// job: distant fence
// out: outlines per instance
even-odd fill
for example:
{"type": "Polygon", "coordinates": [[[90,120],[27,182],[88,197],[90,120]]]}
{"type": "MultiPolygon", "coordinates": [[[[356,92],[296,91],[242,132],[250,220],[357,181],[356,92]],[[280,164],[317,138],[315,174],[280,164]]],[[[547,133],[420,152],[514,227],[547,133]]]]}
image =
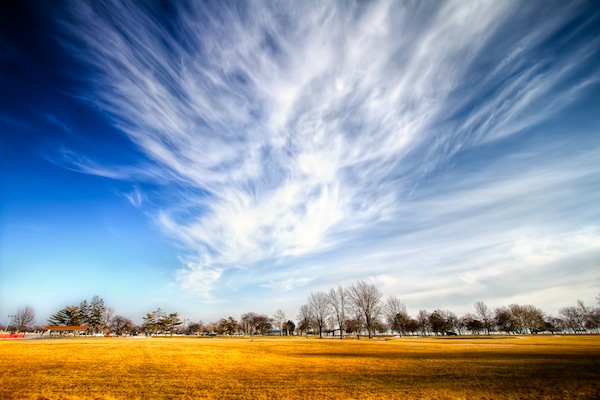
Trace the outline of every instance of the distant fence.
{"type": "Polygon", "coordinates": [[[0,333],[0,339],[9,339],[7,338],[13,339],[25,338],[25,333],[0,333]]]}

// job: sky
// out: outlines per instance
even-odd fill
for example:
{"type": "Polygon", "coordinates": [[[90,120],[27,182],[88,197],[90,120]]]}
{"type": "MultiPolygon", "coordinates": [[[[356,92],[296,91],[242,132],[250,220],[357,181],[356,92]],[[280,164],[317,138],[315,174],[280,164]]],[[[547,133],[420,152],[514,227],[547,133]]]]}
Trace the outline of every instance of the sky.
{"type": "Polygon", "coordinates": [[[158,307],[191,320],[205,322],[250,311],[272,315],[280,308],[293,320],[309,294],[362,280],[376,285],[385,296],[398,296],[413,316],[421,309],[447,308],[460,315],[472,311],[474,301],[483,301],[492,308],[514,303],[534,305],[553,315],[580,299],[591,305],[600,291],[600,8],[598,1],[199,1],[3,1],[0,13],[0,320],[28,304],[36,309],[38,325],[61,308],[98,295],[118,313],[139,322],[144,314],[158,307]]]}

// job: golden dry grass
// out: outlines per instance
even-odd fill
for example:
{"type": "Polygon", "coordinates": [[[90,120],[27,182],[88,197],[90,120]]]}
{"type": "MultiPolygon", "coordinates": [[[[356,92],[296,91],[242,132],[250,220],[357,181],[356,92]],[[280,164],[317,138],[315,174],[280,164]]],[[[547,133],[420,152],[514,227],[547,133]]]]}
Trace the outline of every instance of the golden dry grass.
{"type": "Polygon", "coordinates": [[[264,399],[286,398],[381,399],[430,398],[443,399],[557,399],[570,398],[591,399],[600,398],[600,336],[569,336],[555,337],[539,337],[401,338],[384,341],[374,339],[348,340],[289,338],[154,338],[150,339],[82,338],[21,341],[0,341],[0,399],[171,399],[175,398],[264,399]]]}

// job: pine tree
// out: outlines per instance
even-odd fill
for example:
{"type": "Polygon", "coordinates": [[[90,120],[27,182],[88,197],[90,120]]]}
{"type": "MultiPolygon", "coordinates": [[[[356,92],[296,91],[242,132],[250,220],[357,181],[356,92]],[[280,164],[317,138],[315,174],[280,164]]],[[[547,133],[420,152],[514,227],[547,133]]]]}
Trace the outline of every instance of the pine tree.
{"type": "MultiPolygon", "coordinates": [[[[163,326],[165,331],[169,331],[172,337],[173,333],[173,330],[178,326],[182,324],[182,322],[179,316],[179,313],[175,312],[176,313],[171,313],[167,315],[164,315],[160,321],[161,326],[163,326]]],[[[236,323],[237,325],[237,320],[236,323]]]]}
{"type": "Polygon", "coordinates": [[[88,323],[93,333],[100,332],[103,328],[104,315],[106,311],[106,308],[104,304],[104,300],[97,295],[92,298],[89,312],[89,316],[88,323]]]}
{"type": "Polygon", "coordinates": [[[80,303],[79,308],[79,314],[81,321],[83,325],[89,326],[90,320],[90,306],[86,300],[84,300],[80,303]]]}
{"type": "Polygon", "coordinates": [[[79,310],[79,306],[72,305],[60,310],[55,314],[48,319],[48,323],[52,325],[71,326],[77,326],[81,325],[82,321],[79,310]]]}

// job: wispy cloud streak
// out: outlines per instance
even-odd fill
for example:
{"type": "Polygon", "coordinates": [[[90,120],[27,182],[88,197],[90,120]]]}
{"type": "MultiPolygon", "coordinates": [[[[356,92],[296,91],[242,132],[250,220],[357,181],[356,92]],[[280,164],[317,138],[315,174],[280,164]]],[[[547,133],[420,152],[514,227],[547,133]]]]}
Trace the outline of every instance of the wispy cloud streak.
{"type": "MultiPolygon", "coordinates": [[[[169,11],[168,21],[159,10],[121,2],[76,4],[62,27],[82,40],[65,44],[95,67],[94,88],[98,101],[120,128],[156,163],[148,175],[177,183],[166,188],[179,194],[177,203],[165,204],[157,214],[157,222],[190,250],[177,277],[184,287],[207,294],[226,272],[260,263],[308,256],[353,244],[377,227],[395,222],[416,191],[427,185],[422,180],[461,151],[516,134],[541,123],[598,80],[598,71],[582,72],[599,45],[597,39],[572,47],[566,38],[560,58],[547,48],[552,37],[578,16],[576,3],[556,6],[541,19],[536,19],[537,10],[509,2],[400,2],[383,1],[363,3],[261,2],[217,4],[194,2],[169,11]],[[568,99],[548,99],[555,90],[565,90],[568,99]]],[[[265,286],[289,288],[305,279],[271,280],[265,286]]],[[[143,196],[137,189],[127,198],[138,206],[143,196]]],[[[78,167],[88,171],[95,169],[76,161],[78,167]]]]}

